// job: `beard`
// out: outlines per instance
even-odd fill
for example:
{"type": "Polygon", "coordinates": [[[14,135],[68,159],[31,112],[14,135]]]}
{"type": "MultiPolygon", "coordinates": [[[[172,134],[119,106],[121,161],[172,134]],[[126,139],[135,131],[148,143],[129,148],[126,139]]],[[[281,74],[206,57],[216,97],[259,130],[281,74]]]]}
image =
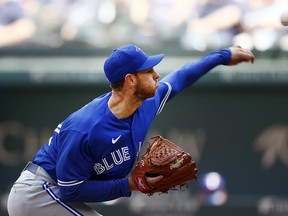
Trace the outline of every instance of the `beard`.
{"type": "Polygon", "coordinates": [[[138,83],[136,87],[136,89],[134,95],[138,98],[142,100],[146,100],[147,99],[155,96],[156,91],[156,87],[154,88],[150,88],[144,87],[140,79],[138,79],[138,83]]]}

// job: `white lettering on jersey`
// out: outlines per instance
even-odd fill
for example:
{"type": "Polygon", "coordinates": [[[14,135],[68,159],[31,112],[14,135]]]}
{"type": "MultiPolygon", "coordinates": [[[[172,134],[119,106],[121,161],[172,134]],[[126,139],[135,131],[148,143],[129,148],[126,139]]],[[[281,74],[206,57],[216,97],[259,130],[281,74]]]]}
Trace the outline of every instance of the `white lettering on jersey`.
{"type": "Polygon", "coordinates": [[[129,150],[128,146],[120,148],[122,149],[122,150],[124,161],[130,160],[129,150]]]}
{"type": "Polygon", "coordinates": [[[102,164],[98,163],[95,163],[94,165],[94,169],[98,175],[102,174],[105,170],[105,168],[102,164]]]}
{"type": "Polygon", "coordinates": [[[115,152],[113,152],[111,153],[113,160],[116,165],[119,165],[123,163],[123,158],[119,149],[117,150],[116,151],[116,152],[119,158],[119,159],[118,161],[115,155],[115,152]]]}
{"type": "Polygon", "coordinates": [[[114,164],[113,163],[109,165],[105,157],[104,159],[102,159],[103,162],[105,166],[106,170],[109,170],[114,167],[114,164]]]}
{"type": "Polygon", "coordinates": [[[95,163],[94,165],[94,169],[96,172],[98,176],[108,170],[112,169],[115,165],[121,165],[122,163],[131,159],[128,146],[125,147],[120,148],[122,149],[118,149],[110,153],[110,157],[112,158],[112,160],[111,164],[108,163],[107,158],[109,158],[110,160],[109,156],[106,158],[103,158],[102,160],[102,164],[100,163],[95,163]]]}

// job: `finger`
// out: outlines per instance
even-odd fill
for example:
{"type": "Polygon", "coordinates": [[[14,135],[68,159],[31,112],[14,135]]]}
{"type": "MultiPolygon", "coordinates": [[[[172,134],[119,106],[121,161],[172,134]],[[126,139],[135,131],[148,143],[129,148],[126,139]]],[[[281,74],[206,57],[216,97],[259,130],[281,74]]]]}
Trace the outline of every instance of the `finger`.
{"type": "Polygon", "coordinates": [[[255,59],[255,56],[254,55],[250,50],[246,49],[240,48],[241,53],[242,51],[242,56],[244,61],[254,63],[255,59]]]}
{"type": "Polygon", "coordinates": [[[250,51],[249,50],[250,55],[251,63],[254,63],[255,59],[255,55],[250,51]]]}
{"type": "Polygon", "coordinates": [[[160,176],[152,177],[147,177],[147,182],[151,185],[153,186],[154,185],[158,182],[162,180],[164,177],[163,175],[158,175],[160,176]]]}
{"type": "Polygon", "coordinates": [[[250,62],[253,63],[254,63],[255,59],[255,58],[254,54],[250,59],[250,62]]]}
{"type": "Polygon", "coordinates": [[[254,63],[255,59],[255,58],[254,54],[250,51],[249,52],[248,51],[246,55],[247,57],[247,61],[252,62],[250,63],[254,63]]]}

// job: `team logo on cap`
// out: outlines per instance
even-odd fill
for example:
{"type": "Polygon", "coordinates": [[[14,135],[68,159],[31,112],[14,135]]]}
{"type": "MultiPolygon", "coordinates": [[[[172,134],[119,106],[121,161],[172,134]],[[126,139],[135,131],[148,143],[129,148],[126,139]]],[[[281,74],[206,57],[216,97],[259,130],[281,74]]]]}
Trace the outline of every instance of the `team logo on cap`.
{"type": "Polygon", "coordinates": [[[141,52],[142,50],[138,47],[135,45],[135,47],[137,52],[141,52]]]}

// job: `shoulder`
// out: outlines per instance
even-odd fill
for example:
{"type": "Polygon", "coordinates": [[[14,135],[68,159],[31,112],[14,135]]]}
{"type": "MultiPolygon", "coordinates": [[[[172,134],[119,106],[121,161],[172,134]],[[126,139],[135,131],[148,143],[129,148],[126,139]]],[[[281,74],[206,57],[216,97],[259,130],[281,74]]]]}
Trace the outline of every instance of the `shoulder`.
{"type": "Polygon", "coordinates": [[[172,87],[170,83],[166,82],[159,82],[157,91],[155,96],[157,99],[157,96],[160,100],[160,101],[164,100],[168,100],[166,99],[170,96],[172,89],[172,87]]]}
{"type": "Polygon", "coordinates": [[[153,108],[154,106],[155,110],[155,114],[158,115],[162,110],[168,99],[170,95],[172,90],[172,86],[167,82],[159,82],[158,84],[158,88],[154,97],[148,99],[144,102],[142,107],[143,109],[147,108],[150,112],[153,108]]]}
{"type": "Polygon", "coordinates": [[[63,123],[63,127],[67,130],[74,130],[84,134],[87,133],[95,127],[95,125],[99,124],[99,122],[101,122],[103,118],[109,114],[107,104],[107,102],[109,98],[109,94],[105,94],[95,99],[78,110],[73,113],[69,116],[65,120],[63,123]]]}

